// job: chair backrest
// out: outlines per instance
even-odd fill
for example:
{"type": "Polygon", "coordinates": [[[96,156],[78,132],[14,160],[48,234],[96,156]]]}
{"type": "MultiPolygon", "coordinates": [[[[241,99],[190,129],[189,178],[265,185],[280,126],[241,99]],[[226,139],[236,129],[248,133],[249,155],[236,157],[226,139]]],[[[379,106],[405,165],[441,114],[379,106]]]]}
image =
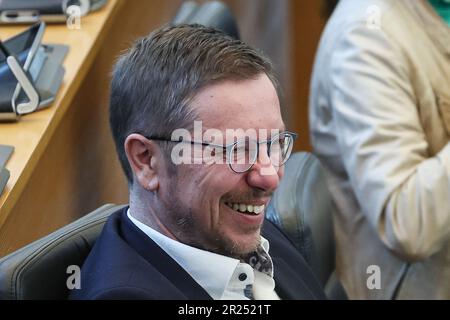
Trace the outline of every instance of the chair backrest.
{"type": "Polygon", "coordinates": [[[266,211],[267,218],[282,228],[293,241],[315,274],[330,299],[346,299],[346,295],[335,274],[335,245],[333,223],[333,217],[334,203],[327,186],[322,168],[317,158],[310,153],[300,152],[292,155],[286,165],[285,174],[266,211]]]}
{"type": "Polygon", "coordinates": [[[174,17],[171,22],[172,24],[176,25],[180,24],[189,23],[190,19],[190,18],[197,9],[199,5],[196,1],[183,1],[183,2],[177,11],[174,17]]]}
{"type": "Polygon", "coordinates": [[[193,1],[186,1],[181,5],[172,21],[172,24],[200,24],[206,26],[215,28],[223,31],[234,38],[239,39],[239,33],[236,21],[230,9],[221,1],[208,1],[200,5],[193,1]]]}
{"type": "Polygon", "coordinates": [[[0,260],[0,299],[8,300],[51,299],[67,299],[69,292],[66,282],[69,276],[66,269],[72,265],[81,267],[102,229],[105,222],[110,214],[120,209],[122,206],[108,204],[45,237],[34,242],[1,259],[0,260]]]}

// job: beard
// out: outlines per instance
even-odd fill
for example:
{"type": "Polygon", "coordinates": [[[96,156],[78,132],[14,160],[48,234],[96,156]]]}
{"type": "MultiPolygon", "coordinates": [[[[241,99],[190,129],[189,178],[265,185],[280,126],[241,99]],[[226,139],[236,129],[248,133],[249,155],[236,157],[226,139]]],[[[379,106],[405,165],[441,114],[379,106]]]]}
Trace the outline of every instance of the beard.
{"type": "Polygon", "coordinates": [[[216,246],[217,248],[216,253],[217,253],[240,260],[241,260],[249,254],[253,252],[257,249],[261,242],[260,227],[258,227],[258,230],[253,231],[255,235],[254,239],[252,241],[248,241],[243,243],[242,242],[238,242],[228,237],[224,233],[215,238],[216,246]]]}
{"type": "MultiPolygon", "coordinates": [[[[179,241],[190,246],[241,260],[241,258],[255,251],[261,242],[260,232],[261,226],[253,227],[249,230],[246,231],[255,235],[251,241],[241,242],[236,241],[227,235],[228,234],[224,231],[220,222],[215,227],[212,233],[204,230],[200,227],[200,223],[196,221],[195,217],[190,210],[184,214],[178,211],[174,223],[176,226],[176,230],[172,230],[179,241]]],[[[175,206],[169,210],[171,210],[174,215],[174,210],[180,206],[175,206]]]]}
{"type": "Polygon", "coordinates": [[[250,241],[240,242],[235,240],[226,233],[220,220],[212,230],[205,230],[197,218],[193,213],[191,207],[186,210],[186,206],[181,205],[179,201],[168,201],[166,204],[166,213],[170,220],[167,224],[178,241],[187,245],[200,249],[216,253],[222,255],[238,259],[240,260],[243,256],[247,256],[249,253],[254,252],[261,242],[260,233],[261,226],[254,226],[245,231],[249,234],[254,234],[254,238],[250,241]]]}
{"type": "MultiPolygon", "coordinates": [[[[168,194],[170,198],[164,199],[160,199],[164,205],[166,219],[165,224],[171,231],[178,241],[187,245],[222,255],[239,259],[255,251],[261,242],[261,225],[248,227],[247,230],[240,230],[241,233],[252,234],[254,235],[251,240],[243,242],[237,241],[227,234],[225,226],[220,218],[212,228],[210,224],[205,224],[200,221],[202,214],[212,214],[207,212],[193,212],[193,208],[182,203],[181,199],[175,197],[182,194],[183,190],[177,183],[177,177],[175,173],[168,187],[168,194]]],[[[239,202],[245,203],[247,199],[254,199],[262,197],[270,197],[272,195],[263,191],[255,189],[251,189],[246,192],[239,192],[239,196],[228,193],[222,196],[222,201],[239,202]]]]}

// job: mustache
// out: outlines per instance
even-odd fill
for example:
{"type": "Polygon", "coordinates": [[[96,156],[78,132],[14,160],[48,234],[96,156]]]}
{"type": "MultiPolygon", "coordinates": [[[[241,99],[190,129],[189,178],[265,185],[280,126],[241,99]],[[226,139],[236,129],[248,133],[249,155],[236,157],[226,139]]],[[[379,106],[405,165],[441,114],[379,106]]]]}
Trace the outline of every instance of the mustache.
{"type": "Polygon", "coordinates": [[[273,191],[266,191],[259,189],[252,189],[244,193],[238,194],[235,193],[231,194],[226,194],[222,197],[225,202],[235,202],[235,203],[248,201],[261,199],[262,198],[271,198],[273,194],[273,191]]]}

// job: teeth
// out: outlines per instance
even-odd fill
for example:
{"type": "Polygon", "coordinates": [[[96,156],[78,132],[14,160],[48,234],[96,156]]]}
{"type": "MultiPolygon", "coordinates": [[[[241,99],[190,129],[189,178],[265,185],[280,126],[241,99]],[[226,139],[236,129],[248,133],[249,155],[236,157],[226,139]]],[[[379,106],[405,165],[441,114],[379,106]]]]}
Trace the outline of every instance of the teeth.
{"type": "Polygon", "coordinates": [[[240,203],[227,203],[225,204],[234,210],[237,211],[244,213],[251,213],[255,215],[257,215],[262,212],[264,211],[265,205],[259,205],[261,206],[253,205],[248,205],[240,203]]]}
{"type": "Polygon", "coordinates": [[[260,205],[262,206],[255,206],[254,209],[254,213],[258,214],[264,210],[264,205],[260,205]]]}

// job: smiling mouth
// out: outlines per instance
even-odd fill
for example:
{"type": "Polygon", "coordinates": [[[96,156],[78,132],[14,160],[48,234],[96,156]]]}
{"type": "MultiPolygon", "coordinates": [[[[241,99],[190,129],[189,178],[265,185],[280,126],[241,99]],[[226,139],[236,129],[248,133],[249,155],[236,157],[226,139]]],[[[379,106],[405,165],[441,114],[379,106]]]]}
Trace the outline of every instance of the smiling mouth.
{"type": "Polygon", "coordinates": [[[240,203],[235,203],[225,202],[225,204],[233,210],[244,214],[256,216],[264,212],[265,206],[266,205],[255,205],[240,203]]]}

